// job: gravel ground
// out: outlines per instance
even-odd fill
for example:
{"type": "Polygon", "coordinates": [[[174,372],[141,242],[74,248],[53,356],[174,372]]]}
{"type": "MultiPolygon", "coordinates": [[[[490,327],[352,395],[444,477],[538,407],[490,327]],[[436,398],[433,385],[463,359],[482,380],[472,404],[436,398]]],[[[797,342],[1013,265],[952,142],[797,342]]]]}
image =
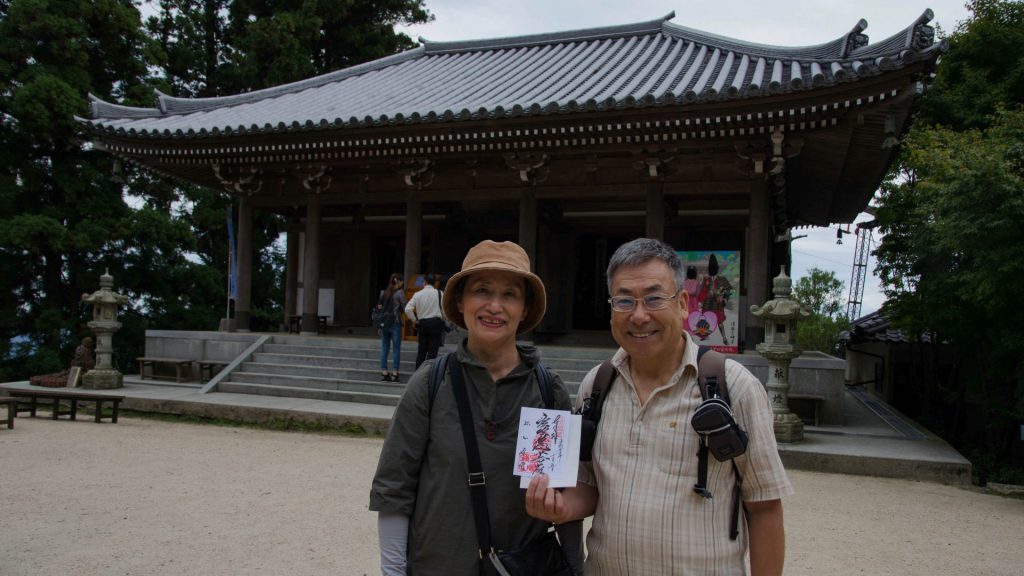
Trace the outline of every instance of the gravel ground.
{"type": "MultiPolygon", "coordinates": [[[[14,430],[0,430],[0,576],[23,576],[67,573],[93,575],[377,575],[376,515],[367,511],[369,485],[382,442],[377,439],[188,424],[122,417],[117,425],[18,418],[14,430]]],[[[785,500],[788,575],[1021,575],[1024,565],[1021,531],[1024,526],[1024,500],[922,482],[790,471],[798,494],[785,500]]]]}

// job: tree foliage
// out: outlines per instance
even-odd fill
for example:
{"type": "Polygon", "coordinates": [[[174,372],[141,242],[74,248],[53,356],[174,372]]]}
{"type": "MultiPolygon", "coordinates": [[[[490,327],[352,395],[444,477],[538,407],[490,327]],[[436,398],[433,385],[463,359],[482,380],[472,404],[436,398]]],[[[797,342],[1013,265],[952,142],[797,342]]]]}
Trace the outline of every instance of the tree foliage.
{"type": "Polygon", "coordinates": [[[0,19],[0,200],[0,266],[6,278],[0,298],[0,341],[4,342],[3,377],[23,376],[23,367],[44,371],[59,367],[61,356],[85,330],[83,309],[79,304],[82,292],[96,285],[103,265],[114,265],[130,237],[134,216],[122,200],[120,186],[108,177],[114,159],[85,144],[85,137],[75,115],[88,116],[88,93],[131,103],[149,90],[145,87],[147,41],[139,28],[139,13],[129,0],[17,0],[3,4],[0,19]]]}
{"type": "Polygon", "coordinates": [[[1024,104],[1024,26],[1024,3],[1018,1],[1008,2],[1004,0],[972,0],[967,6],[973,17],[960,23],[949,39],[950,51],[942,57],[936,76],[921,102],[916,121],[921,126],[941,125],[955,130],[980,129],[990,125],[992,116],[999,109],[1024,104]]]}
{"type": "MultiPolygon", "coordinates": [[[[77,118],[90,116],[89,93],[108,101],[135,106],[153,106],[153,88],[180,97],[202,97],[239,93],[296,80],[389,54],[414,45],[408,37],[393,32],[393,24],[427,21],[430,17],[421,0],[316,1],[164,0],[148,3],[157,13],[143,24],[134,0],[0,0],[0,271],[6,280],[0,293],[0,381],[59,369],[65,365],[77,340],[88,333],[81,294],[97,289],[99,276],[107,267],[115,277],[115,288],[132,299],[121,318],[124,326],[115,338],[115,360],[125,369],[142,350],[145,328],[212,329],[224,312],[227,262],[227,208],[233,200],[222,191],[185,186],[120,161],[94,147],[77,118]]],[[[283,225],[279,216],[258,212],[253,232],[255,249],[252,305],[253,329],[277,328],[281,308],[283,255],[273,247],[283,225]]]]}
{"type": "Polygon", "coordinates": [[[1024,125],[1024,2],[976,1],[969,5],[974,15],[950,37],[951,51],[940,64],[935,81],[926,92],[919,121],[906,140],[897,174],[881,189],[878,217],[884,237],[875,253],[888,300],[883,310],[910,337],[929,333],[933,341],[948,342],[959,355],[962,378],[935,391],[937,409],[964,401],[981,408],[984,425],[949,428],[951,442],[972,457],[982,480],[997,467],[1011,463],[1017,425],[1024,421],[1024,340],[1020,328],[1024,319],[1017,292],[1024,277],[1024,125]]]}
{"type": "Polygon", "coordinates": [[[840,333],[850,325],[842,313],[844,305],[843,295],[844,283],[836,277],[834,272],[814,267],[808,270],[808,275],[798,279],[794,286],[792,297],[811,310],[811,316],[797,323],[797,342],[806,350],[818,351],[841,357],[845,356],[845,351],[840,342],[840,333]]]}

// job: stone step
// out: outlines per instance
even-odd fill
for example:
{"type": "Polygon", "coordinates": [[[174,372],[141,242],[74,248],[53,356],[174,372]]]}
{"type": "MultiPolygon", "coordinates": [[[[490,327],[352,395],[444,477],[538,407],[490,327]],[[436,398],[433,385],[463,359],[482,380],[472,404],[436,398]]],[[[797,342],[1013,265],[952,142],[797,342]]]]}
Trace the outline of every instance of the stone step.
{"type": "Polygon", "coordinates": [[[381,373],[379,369],[367,367],[363,368],[342,368],[311,365],[277,364],[258,362],[243,362],[238,372],[242,374],[253,372],[267,374],[287,375],[299,377],[309,377],[370,382],[379,381],[381,373]]]}
{"type": "MultiPolygon", "coordinates": [[[[255,353],[251,362],[243,364],[243,371],[262,372],[266,370],[251,369],[246,366],[254,364],[281,366],[293,366],[301,369],[310,368],[318,368],[338,370],[370,370],[380,373],[377,359],[294,355],[290,354],[273,354],[255,353]]],[[[588,366],[589,361],[583,361],[579,363],[561,361],[561,362],[544,363],[548,368],[558,373],[564,382],[580,382],[593,366],[588,366]],[[574,369],[574,366],[584,365],[587,369],[574,369]]],[[[411,374],[416,370],[415,363],[410,360],[402,360],[398,370],[401,374],[411,374]]],[[[348,378],[360,380],[368,378],[348,375],[339,375],[338,378],[348,378]]],[[[319,375],[308,371],[298,371],[296,374],[319,375]]],[[[283,373],[284,368],[273,368],[272,373],[283,373]]],[[[326,377],[333,377],[329,373],[326,377]]]]}
{"type": "MultiPolygon", "coordinates": [[[[356,338],[317,336],[306,336],[275,334],[267,344],[282,344],[300,346],[308,346],[326,348],[374,349],[379,349],[380,345],[380,338],[356,338]]],[[[411,342],[409,343],[415,345],[415,343],[411,342]]]]}
{"type": "MultiPolygon", "coordinates": [[[[375,348],[355,348],[312,346],[285,344],[275,344],[267,343],[262,347],[261,352],[267,353],[327,357],[360,358],[379,362],[380,354],[379,342],[375,348]]],[[[401,353],[402,361],[414,362],[416,355],[416,344],[406,344],[402,346],[401,353]]],[[[391,357],[389,352],[389,362],[391,357]]]]}
{"type": "MultiPolygon", "coordinates": [[[[264,345],[282,345],[338,349],[365,350],[379,350],[381,345],[381,339],[377,337],[371,338],[320,336],[303,336],[276,334],[264,345]]],[[[415,351],[417,344],[416,339],[402,341],[402,348],[415,351]]],[[[454,348],[455,342],[446,344],[454,348]]]]}
{"type": "Polygon", "coordinates": [[[339,390],[331,390],[315,388],[273,385],[242,382],[222,382],[217,389],[222,392],[244,394],[325,400],[394,406],[398,404],[401,395],[339,390]]]}
{"type": "Polygon", "coordinates": [[[396,383],[379,381],[351,380],[340,379],[253,372],[236,372],[231,375],[229,381],[235,383],[249,383],[288,387],[325,389],[330,390],[343,390],[400,395],[404,392],[405,382],[396,383]]]}
{"type": "MultiPolygon", "coordinates": [[[[251,361],[257,363],[276,364],[302,366],[313,366],[343,369],[349,368],[360,369],[376,369],[379,373],[379,359],[362,358],[343,356],[313,356],[301,354],[267,353],[260,352],[252,355],[251,361]]],[[[415,368],[413,359],[406,360],[402,359],[399,371],[409,373],[413,372],[415,368]]]]}

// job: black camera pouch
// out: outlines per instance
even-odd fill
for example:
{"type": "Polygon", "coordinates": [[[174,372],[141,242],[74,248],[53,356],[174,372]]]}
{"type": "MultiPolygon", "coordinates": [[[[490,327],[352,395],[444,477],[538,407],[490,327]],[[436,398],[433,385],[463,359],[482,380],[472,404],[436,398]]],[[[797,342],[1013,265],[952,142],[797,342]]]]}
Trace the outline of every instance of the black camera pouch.
{"type": "Polygon", "coordinates": [[[736,422],[732,411],[728,403],[716,396],[706,400],[698,407],[693,416],[691,422],[694,429],[701,437],[702,443],[706,445],[709,452],[720,462],[724,462],[734,458],[744,453],[748,443],[748,435],[736,422]]]}

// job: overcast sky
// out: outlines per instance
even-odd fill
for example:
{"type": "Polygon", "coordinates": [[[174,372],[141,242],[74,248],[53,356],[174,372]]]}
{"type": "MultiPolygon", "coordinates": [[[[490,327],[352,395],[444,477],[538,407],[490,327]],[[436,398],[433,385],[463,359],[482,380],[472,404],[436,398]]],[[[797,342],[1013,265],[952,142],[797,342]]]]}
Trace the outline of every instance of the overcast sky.
{"type": "MultiPolygon", "coordinates": [[[[866,32],[872,44],[899,32],[915,20],[929,7],[936,18],[931,22],[949,34],[968,14],[964,0],[909,0],[862,0],[854,2],[815,0],[727,0],[716,2],[685,0],[475,0],[426,0],[427,7],[436,17],[431,23],[401,29],[415,38],[422,37],[431,41],[449,41],[492,38],[605,26],[653,20],[675,12],[673,23],[733,38],[772,45],[803,46],[827,42],[847,34],[862,17],[868,22],[866,32]]],[[[809,229],[794,231],[795,235],[808,235],[793,242],[793,278],[803,277],[811,266],[830,270],[850,288],[855,243],[852,235],[844,235],[842,245],[836,245],[836,230],[832,229],[809,229]]],[[[874,273],[875,261],[870,259],[861,315],[877,310],[885,300],[874,273]]],[[[859,220],[871,219],[864,214],[859,220]]]]}

